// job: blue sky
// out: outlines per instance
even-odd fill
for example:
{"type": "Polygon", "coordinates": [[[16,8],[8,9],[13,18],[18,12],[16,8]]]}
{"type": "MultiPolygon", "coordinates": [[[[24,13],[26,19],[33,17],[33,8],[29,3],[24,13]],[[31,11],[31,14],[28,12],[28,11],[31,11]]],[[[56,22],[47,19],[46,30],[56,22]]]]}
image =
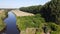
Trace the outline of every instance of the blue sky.
{"type": "Polygon", "coordinates": [[[0,0],[0,8],[16,8],[28,6],[37,5],[43,5],[47,2],[51,0],[0,0]]]}

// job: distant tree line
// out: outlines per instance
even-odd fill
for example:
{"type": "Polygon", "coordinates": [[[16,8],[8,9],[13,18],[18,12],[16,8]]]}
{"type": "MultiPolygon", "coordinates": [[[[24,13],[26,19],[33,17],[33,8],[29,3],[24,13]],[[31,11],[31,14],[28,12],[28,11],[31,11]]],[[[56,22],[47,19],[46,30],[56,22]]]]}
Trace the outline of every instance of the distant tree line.
{"type": "Polygon", "coordinates": [[[42,7],[41,5],[37,5],[39,6],[35,6],[25,7],[21,7],[20,10],[23,11],[36,14],[39,13],[39,12],[42,7]]]}
{"type": "Polygon", "coordinates": [[[29,12],[35,14],[41,14],[42,16],[43,17],[44,17],[46,22],[54,22],[58,24],[60,24],[60,0],[51,0],[51,1],[42,6],[42,5],[35,6],[25,7],[21,7],[20,10],[22,11],[29,12]]]}

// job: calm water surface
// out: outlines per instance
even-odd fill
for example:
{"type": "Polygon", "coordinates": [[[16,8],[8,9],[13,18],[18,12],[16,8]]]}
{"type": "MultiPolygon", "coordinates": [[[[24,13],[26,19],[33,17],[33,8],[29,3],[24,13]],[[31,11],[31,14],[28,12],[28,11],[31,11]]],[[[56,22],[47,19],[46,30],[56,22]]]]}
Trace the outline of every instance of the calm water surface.
{"type": "Polygon", "coordinates": [[[9,12],[8,13],[8,17],[3,21],[5,22],[7,26],[5,32],[7,34],[19,34],[19,32],[16,26],[16,17],[11,11],[9,12]]]}

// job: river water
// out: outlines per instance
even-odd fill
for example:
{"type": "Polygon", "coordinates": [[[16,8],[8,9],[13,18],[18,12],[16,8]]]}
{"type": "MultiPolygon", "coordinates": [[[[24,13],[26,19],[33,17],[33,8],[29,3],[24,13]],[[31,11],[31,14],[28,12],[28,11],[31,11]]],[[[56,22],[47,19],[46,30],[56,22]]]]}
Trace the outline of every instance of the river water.
{"type": "Polygon", "coordinates": [[[11,11],[9,12],[8,13],[8,17],[3,21],[5,22],[7,27],[6,26],[5,34],[19,34],[19,32],[16,26],[16,17],[11,11]]]}

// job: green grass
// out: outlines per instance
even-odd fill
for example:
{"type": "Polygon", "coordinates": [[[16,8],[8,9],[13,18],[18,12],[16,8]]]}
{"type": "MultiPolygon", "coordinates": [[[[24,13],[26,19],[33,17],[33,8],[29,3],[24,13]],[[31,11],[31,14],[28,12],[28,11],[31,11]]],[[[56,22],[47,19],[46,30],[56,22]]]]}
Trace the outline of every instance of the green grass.
{"type": "Polygon", "coordinates": [[[5,24],[4,24],[2,19],[0,19],[0,32],[5,26],[5,24]]]}
{"type": "Polygon", "coordinates": [[[27,28],[41,28],[42,27],[44,22],[46,21],[42,20],[44,19],[39,16],[41,15],[36,15],[34,16],[27,16],[21,17],[17,17],[17,24],[19,29],[21,30],[25,30],[27,28]]]}
{"type": "Polygon", "coordinates": [[[41,34],[43,32],[44,33],[43,27],[47,26],[46,27],[45,33],[46,32],[51,31],[51,34],[60,34],[60,26],[59,28],[60,25],[58,25],[52,22],[45,22],[44,18],[40,17],[42,16],[38,14],[34,16],[29,16],[17,17],[17,23],[19,30],[26,30],[26,28],[39,28],[37,32],[36,30],[36,34],[41,34]]]}
{"type": "Polygon", "coordinates": [[[4,28],[5,28],[4,18],[6,18],[7,14],[6,16],[7,12],[1,12],[0,15],[0,31],[4,28]]]}

